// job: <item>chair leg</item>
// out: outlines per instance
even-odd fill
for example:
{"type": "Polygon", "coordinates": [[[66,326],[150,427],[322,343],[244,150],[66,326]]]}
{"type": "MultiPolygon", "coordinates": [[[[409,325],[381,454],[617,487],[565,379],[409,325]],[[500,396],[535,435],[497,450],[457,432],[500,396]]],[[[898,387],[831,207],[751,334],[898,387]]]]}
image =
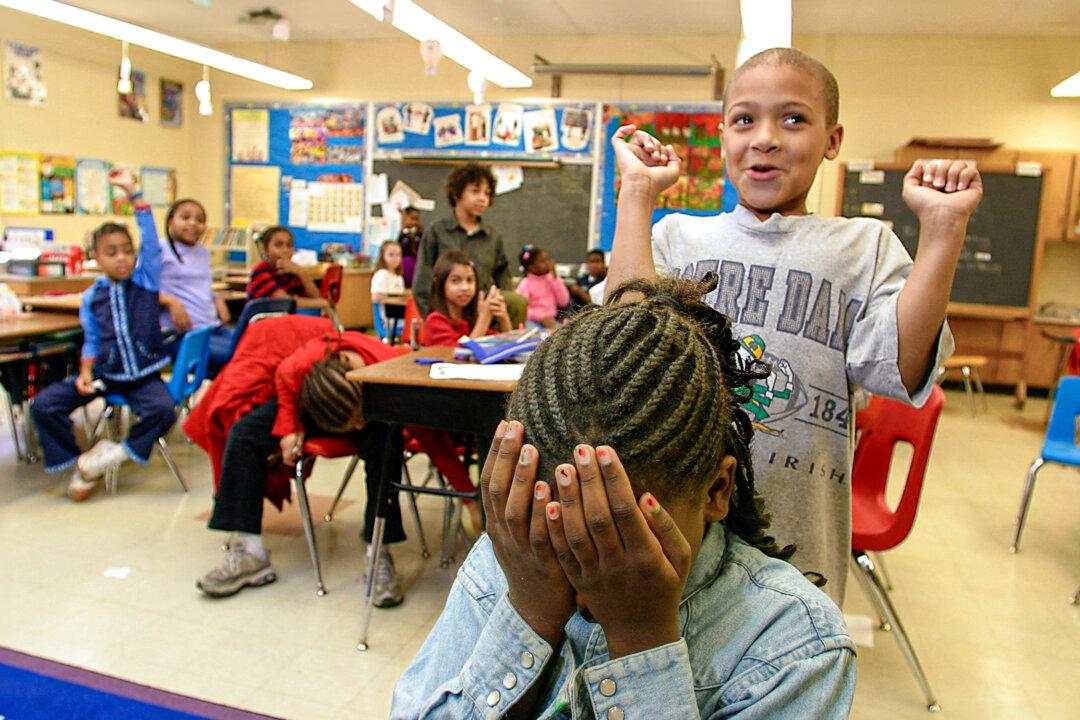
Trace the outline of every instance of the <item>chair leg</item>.
{"type": "Polygon", "coordinates": [[[971,370],[969,366],[964,366],[961,368],[965,392],[968,399],[972,417],[976,417],[976,408],[971,379],[971,370]]]}
{"type": "Polygon", "coordinates": [[[862,588],[865,595],[873,607],[878,619],[878,629],[887,632],[891,631],[892,627],[880,606],[863,570],[856,560],[854,552],[851,561],[855,577],[862,588]]]}
{"type": "Polygon", "coordinates": [[[921,665],[916,655],[905,630],[897,615],[888,595],[880,584],[872,562],[868,555],[859,551],[853,551],[853,557],[865,576],[868,584],[875,597],[876,601],[885,613],[888,620],[892,626],[899,646],[926,698],[928,712],[938,712],[940,707],[931,688],[921,665]]]}
{"type": "Polygon", "coordinates": [[[341,483],[334,499],[330,507],[324,517],[324,521],[328,523],[332,521],[333,514],[346,488],[349,483],[359,461],[359,456],[353,456],[346,470],[341,483]]]}
{"type": "Polygon", "coordinates": [[[887,591],[892,591],[893,587],[886,568],[883,553],[875,552],[873,558],[882,584],[887,591]]]}
{"type": "Polygon", "coordinates": [[[448,569],[455,561],[458,530],[461,526],[461,520],[462,504],[460,500],[455,498],[448,498],[444,519],[442,553],[440,567],[448,569]]]}
{"type": "Polygon", "coordinates": [[[157,443],[163,457],[170,471],[174,477],[181,485],[185,493],[189,492],[189,488],[172,457],[168,447],[167,442],[164,437],[158,437],[157,443]]]}
{"type": "Polygon", "coordinates": [[[1020,508],[1015,523],[1014,538],[1009,551],[1014,554],[1018,552],[1021,535],[1023,531],[1027,516],[1035,482],[1038,471],[1045,462],[1042,457],[1035,459],[1029,469],[1023,493],[1020,508]]]}
{"type": "MultiPolygon", "coordinates": [[[[369,649],[368,636],[373,605],[373,595],[375,574],[373,565],[366,574],[365,592],[361,615],[361,631],[357,646],[358,651],[365,651],[369,649]]],[[[370,549],[372,558],[378,558],[383,544],[383,537],[385,526],[385,519],[376,515],[372,530],[372,541],[370,549]]]]}
{"type": "Polygon", "coordinates": [[[4,391],[8,411],[11,433],[18,461],[26,461],[26,456],[23,451],[22,442],[20,439],[18,429],[18,422],[15,415],[14,404],[10,396],[4,391]]]}
{"type": "MultiPolygon", "coordinates": [[[[111,405],[107,405],[103,411],[104,423],[104,428],[107,438],[115,442],[118,441],[120,434],[120,417],[122,414],[122,409],[118,409],[111,405]]],[[[118,468],[114,467],[107,470],[105,474],[105,482],[106,494],[113,495],[117,492],[118,478],[118,468]]]]}
{"type": "Polygon", "coordinates": [[[321,597],[326,594],[321,572],[321,567],[317,550],[313,523],[303,474],[308,458],[303,458],[297,462],[294,477],[297,497],[302,519],[309,551],[313,565],[317,588],[317,595],[321,597]]]}
{"type": "MultiPolygon", "coordinates": [[[[427,543],[422,522],[418,510],[416,494],[409,491],[407,495],[410,505],[410,510],[416,526],[421,548],[421,552],[422,558],[427,559],[431,556],[427,543]]],[[[409,471],[406,462],[402,462],[402,483],[412,486],[413,485],[409,471]]]]}
{"type": "Polygon", "coordinates": [[[982,401],[984,411],[989,411],[989,407],[988,400],[981,381],[978,368],[974,367],[972,370],[973,379],[975,387],[982,401]]]}

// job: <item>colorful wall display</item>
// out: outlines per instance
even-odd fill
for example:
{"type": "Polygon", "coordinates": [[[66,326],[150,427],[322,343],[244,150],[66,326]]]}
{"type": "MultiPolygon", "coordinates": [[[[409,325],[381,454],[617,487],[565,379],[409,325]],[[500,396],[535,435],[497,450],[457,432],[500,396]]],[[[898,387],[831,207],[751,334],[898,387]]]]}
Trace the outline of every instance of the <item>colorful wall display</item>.
{"type": "Polygon", "coordinates": [[[40,212],[50,214],[71,214],[75,212],[75,159],[71,157],[51,155],[41,155],[40,160],[40,212]]]}
{"type": "Polygon", "coordinates": [[[374,149],[376,156],[384,159],[405,156],[495,157],[540,160],[550,159],[588,161],[592,158],[595,115],[597,107],[594,103],[490,103],[476,104],[454,103],[430,103],[414,101],[403,103],[376,103],[374,107],[375,140],[374,149]]]}
{"type": "Polygon", "coordinates": [[[103,215],[109,213],[110,201],[110,186],[108,181],[109,163],[103,160],[89,159],[77,159],[75,167],[76,208],[78,213],[85,214],[103,215]]]}
{"type": "Polygon", "coordinates": [[[42,52],[39,48],[10,41],[4,41],[3,74],[4,78],[5,96],[8,100],[35,106],[44,106],[48,94],[44,73],[44,63],[42,52]]]}
{"type": "Polygon", "coordinates": [[[152,207],[166,207],[175,202],[177,193],[177,183],[175,170],[169,168],[145,166],[141,168],[141,189],[145,199],[152,207]]]}
{"type": "Polygon", "coordinates": [[[162,126],[178,128],[182,126],[183,90],[183,83],[163,78],[160,81],[160,121],[162,126]]]}
{"type": "MultiPolygon", "coordinates": [[[[722,120],[722,103],[710,103],[702,105],[674,104],[632,104],[603,106],[603,138],[610,138],[620,125],[633,124],[657,137],[663,144],[672,144],[681,161],[681,174],[676,183],[659,197],[653,215],[654,223],[667,214],[677,212],[695,215],[708,215],[733,210],[737,202],[737,193],[725,175],[720,143],[719,126],[722,120]]],[[[597,201],[596,242],[603,249],[610,250],[613,240],[619,180],[613,152],[609,144],[604,142],[601,157],[600,196],[597,201]]]]}
{"type": "Polygon", "coordinates": [[[146,97],[146,77],[143,71],[132,70],[130,78],[132,86],[131,92],[124,94],[118,93],[118,115],[123,118],[129,118],[145,122],[149,121],[149,115],[146,97]]]}
{"type": "Polygon", "coordinates": [[[16,152],[0,152],[0,214],[34,214],[38,213],[39,197],[39,158],[37,154],[16,152]]]}
{"type": "Polygon", "coordinates": [[[229,106],[226,117],[229,146],[227,221],[229,225],[245,225],[253,223],[283,223],[293,232],[297,247],[318,250],[326,242],[350,244],[360,249],[364,210],[363,167],[367,102],[318,105],[253,103],[229,106]]]}

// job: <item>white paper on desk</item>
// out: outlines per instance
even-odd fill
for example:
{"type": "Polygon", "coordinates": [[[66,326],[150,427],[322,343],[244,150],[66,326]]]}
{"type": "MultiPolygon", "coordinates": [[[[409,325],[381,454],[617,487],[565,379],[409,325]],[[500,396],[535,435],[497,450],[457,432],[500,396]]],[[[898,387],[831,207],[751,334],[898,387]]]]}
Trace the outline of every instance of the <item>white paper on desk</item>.
{"type": "Polygon", "coordinates": [[[431,366],[429,376],[433,379],[456,379],[490,381],[515,382],[519,380],[525,368],[525,364],[495,364],[489,365],[446,363],[438,363],[431,366]]]}

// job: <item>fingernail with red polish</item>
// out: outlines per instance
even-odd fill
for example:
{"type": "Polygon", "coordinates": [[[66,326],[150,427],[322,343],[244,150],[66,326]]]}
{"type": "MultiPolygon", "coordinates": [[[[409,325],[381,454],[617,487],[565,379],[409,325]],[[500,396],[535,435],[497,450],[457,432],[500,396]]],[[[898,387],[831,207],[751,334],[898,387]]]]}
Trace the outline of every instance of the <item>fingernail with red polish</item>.
{"type": "Polygon", "coordinates": [[[547,492],[547,488],[545,483],[541,482],[537,482],[534,488],[534,496],[537,501],[542,501],[546,496],[547,492]]]}
{"type": "Polygon", "coordinates": [[[609,465],[611,462],[611,457],[609,452],[604,448],[597,448],[596,453],[597,457],[600,463],[604,465],[609,465]]]}
{"type": "Polygon", "coordinates": [[[588,451],[585,447],[579,447],[577,450],[577,454],[580,461],[582,465],[586,465],[590,463],[591,458],[588,451]]]}
{"type": "Polygon", "coordinates": [[[559,503],[555,502],[550,502],[546,507],[546,512],[549,519],[554,521],[559,519],[560,515],[560,508],[559,503]]]}
{"type": "Polygon", "coordinates": [[[654,515],[658,513],[660,509],[659,505],[655,497],[650,494],[652,493],[647,493],[645,498],[645,502],[646,508],[650,514],[654,515]]]}

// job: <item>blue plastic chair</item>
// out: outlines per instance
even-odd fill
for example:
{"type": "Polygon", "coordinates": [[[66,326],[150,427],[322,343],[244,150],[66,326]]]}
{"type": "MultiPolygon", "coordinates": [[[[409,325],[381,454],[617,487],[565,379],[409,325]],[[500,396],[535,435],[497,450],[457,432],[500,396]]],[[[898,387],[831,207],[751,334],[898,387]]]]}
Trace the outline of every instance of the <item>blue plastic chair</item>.
{"type": "Polygon", "coordinates": [[[244,307],[238,319],[233,335],[232,347],[230,353],[230,357],[234,354],[237,346],[247,326],[253,321],[270,317],[296,313],[296,299],[291,297],[278,297],[276,298],[262,298],[249,301],[244,307]]]}
{"type": "Polygon", "coordinates": [[[1047,462],[1080,467],[1080,448],[1077,444],[1077,417],[1080,413],[1080,376],[1068,376],[1062,378],[1058,384],[1050,421],[1040,456],[1034,460],[1029,469],[1019,512],[1016,520],[1014,537],[1010,550],[1014,553],[1018,552],[1020,539],[1025,523],[1038,470],[1047,462]]]}
{"type": "MultiPolygon", "coordinates": [[[[212,327],[187,332],[182,338],[176,359],[173,365],[171,378],[165,385],[178,410],[187,406],[191,397],[201,386],[207,375],[212,327]]],[[[104,413],[107,432],[114,441],[119,439],[119,421],[123,408],[127,408],[128,404],[122,395],[112,394],[105,397],[106,407],[104,413]]],[[[171,456],[165,437],[158,437],[157,444],[171,472],[186,493],[189,488],[171,456]]],[[[109,493],[115,493],[119,468],[111,468],[106,474],[106,488],[109,493]]]]}
{"type": "Polygon", "coordinates": [[[379,337],[384,343],[393,344],[402,337],[404,326],[404,320],[397,320],[393,327],[393,334],[391,337],[391,331],[388,327],[388,320],[385,313],[384,304],[373,302],[372,304],[375,329],[379,337]]]}

